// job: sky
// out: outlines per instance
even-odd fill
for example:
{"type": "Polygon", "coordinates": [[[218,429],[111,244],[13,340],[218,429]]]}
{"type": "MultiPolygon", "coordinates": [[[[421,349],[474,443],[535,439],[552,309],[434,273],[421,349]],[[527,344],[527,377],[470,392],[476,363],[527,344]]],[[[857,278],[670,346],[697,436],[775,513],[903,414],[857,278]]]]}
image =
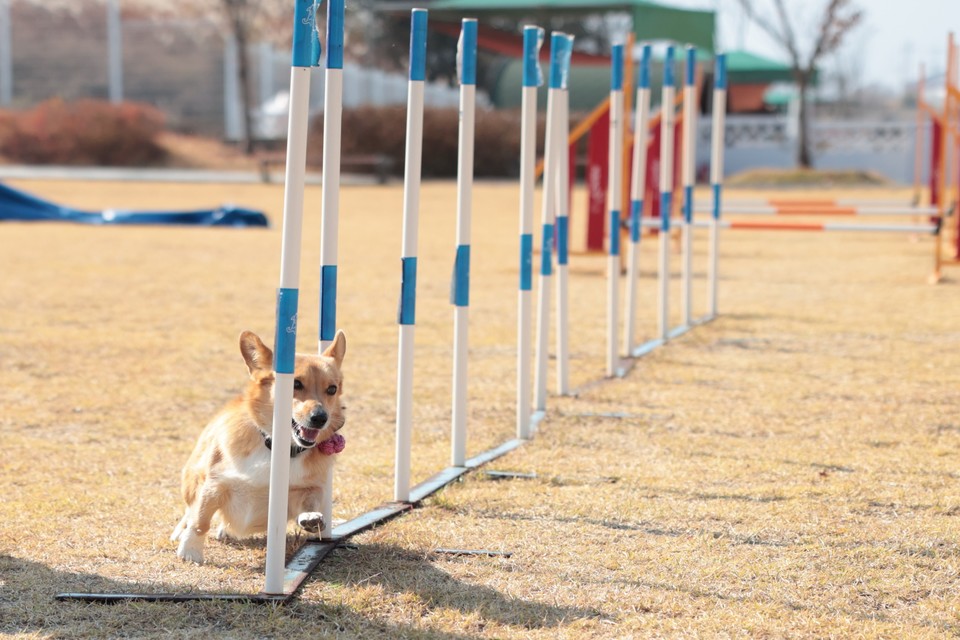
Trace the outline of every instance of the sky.
{"type": "MultiPolygon", "coordinates": [[[[923,62],[929,76],[937,72],[942,74],[945,68],[947,35],[952,30],[960,42],[960,0],[853,0],[864,13],[860,26],[850,34],[842,55],[827,62],[828,68],[846,69],[847,74],[855,74],[862,87],[877,84],[896,90],[916,80],[918,65],[923,62]]],[[[714,10],[717,14],[718,47],[726,50],[743,48],[755,53],[787,62],[786,53],[757,26],[744,19],[738,0],[664,0],[664,4],[714,10]]],[[[813,38],[801,38],[804,31],[811,33],[816,29],[816,20],[825,5],[826,0],[785,0],[788,10],[804,28],[796,29],[798,39],[807,46],[813,38]]],[[[757,9],[772,17],[772,0],[753,0],[757,9]]]]}

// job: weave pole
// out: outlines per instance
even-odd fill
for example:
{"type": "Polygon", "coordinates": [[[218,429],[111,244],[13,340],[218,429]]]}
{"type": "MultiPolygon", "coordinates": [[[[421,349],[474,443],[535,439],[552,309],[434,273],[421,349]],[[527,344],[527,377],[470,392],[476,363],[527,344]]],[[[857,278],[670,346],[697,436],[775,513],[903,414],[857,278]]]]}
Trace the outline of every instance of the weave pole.
{"type": "MultiPolygon", "coordinates": [[[[555,148],[557,177],[556,184],[556,220],[557,286],[556,309],[557,314],[556,335],[556,376],[557,394],[562,395],[569,395],[569,279],[568,275],[569,253],[569,206],[570,200],[569,179],[569,155],[568,150],[569,122],[568,61],[570,56],[560,62],[564,70],[562,74],[560,91],[557,95],[556,140],[555,148]]],[[[571,52],[575,36],[566,36],[568,41],[567,52],[571,52]]]]}
{"type": "Polygon", "coordinates": [[[619,311],[620,264],[620,205],[622,190],[621,180],[622,176],[624,100],[623,84],[624,44],[613,44],[611,54],[611,75],[608,170],[609,182],[607,191],[608,219],[608,293],[606,375],[612,377],[618,375],[619,357],[617,342],[619,311]]]}
{"type": "Polygon", "coordinates": [[[563,58],[569,59],[569,39],[562,32],[553,32],[551,36],[549,87],[547,97],[547,105],[542,202],[542,237],[540,278],[538,288],[536,366],[535,373],[535,410],[544,411],[546,407],[549,348],[550,306],[553,270],[553,252],[557,171],[556,166],[557,155],[555,149],[557,145],[565,145],[565,141],[557,139],[558,130],[557,123],[559,97],[564,81],[563,58]]]}
{"type": "Polygon", "coordinates": [[[456,250],[451,297],[454,310],[453,395],[452,402],[451,465],[461,467],[466,463],[467,421],[468,345],[472,193],[474,172],[475,104],[477,46],[477,19],[462,19],[461,35],[458,44],[458,73],[460,78],[458,151],[456,250]]]}
{"type": "Polygon", "coordinates": [[[394,500],[398,502],[410,502],[410,469],[412,422],[414,349],[418,236],[419,205],[421,172],[427,23],[428,13],[426,9],[412,9],[411,16],[410,59],[407,112],[401,265],[401,289],[398,319],[399,328],[395,474],[394,500]]]}
{"type": "Polygon", "coordinates": [[[685,82],[683,93],[682,150],[681,166],[683,187],[683,220],[681,241],[682,247],[682,322],[684,327],[690,327],[693,321],[692,312],[692,255],[695,166],[696,99],[695,73],[696,69],[696,49],[689,45],[686,49],[685,82]]]}
{"type": "Polygon", "coordinates": [[[712,102],[711,169],[712,211],[709,240],[709,269],[708,308],[709,318],[715,318],[718,314],[719,247],[719,231],[722,207],[722,189],[724,169],[726,97],[727,78],[726,73],[726,54],[720,53],[716,57],[714,74],[715,78],[712,102]]]}
{"type": "Polygon", "coordinates": [[[315,32],[315,10],[313,0],[296,0],[294,19],[290,95],[282,233],[280,278],[277,296],[274,350],[274,372],[275,378],[269,494],[265,580],[264,594],[283,594],[284,583],[292,412],[298,307],[303,204],[311,67],[316,65],[319,55],[319,48],[315,32]]]}
{"type": "Polygon", "coordinates": [[[631,356],[635,346],[636,302],[639,277],[639,268],[641,229],[641,222],[644,206],[644,185],[646,170],[650,101],[650,67],[651,45],[644,45],[642,49],[639,84],[636,93],[636,104],[631,171],[630,198],[630,240],[627,264],[625,310],[622,351],[627,357],[631,356]]]}
{"type": "Polygon", "coordinates": [[[670,279],[669,236],[672,210],[674,118],[674,100],[675,96],[673,62],[674,47],[668,46],[664,61],[661,115],[660,184],[660,208],[661,222],[659,238],[659,265],[658,276],[659,290],[658,313],[660,339],[665,342],[669,339],[669,283],[670,279]]]}
{"type": "Polygon", "coordinates": [[[538,58],[544,35],[543,29],[535,26],[525,26],[523,32],[523,76],[521,121],[519,245],[518,343],[517,366],[517,438],[528,439],[532,436],[531,401],[531,367],[533,224],[535,182],[537,87],[543,84],[538,58]]]}
{"type": "MultiPolygon", "coordinates": [[[[327,7],[326,69],[325,76],[322,191],[321,217],[320,278],[320,311],[319,354],[331,345],[336,334],[337,325],[336,316],[337,292],[341,140],[343,68],[344,0],[329,0],[327,7]]],[[[324,524],[321,537],[328,540],[332,534],[332,494],[334,465],[329,464],[321,508],[324,524]]]]}

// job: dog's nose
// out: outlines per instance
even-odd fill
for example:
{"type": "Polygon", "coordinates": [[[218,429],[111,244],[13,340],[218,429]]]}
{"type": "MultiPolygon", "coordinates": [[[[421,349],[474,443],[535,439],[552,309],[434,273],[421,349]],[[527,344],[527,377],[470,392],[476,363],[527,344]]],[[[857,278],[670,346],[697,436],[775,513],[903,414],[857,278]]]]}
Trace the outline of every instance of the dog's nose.
{"type": "Polygon", "coordinates": [[[319,428],[324,426],[328,419],[328,414],[322,406],[318,406],[311,411],[309,415],[310,423],[310,427],[319,428]]]}

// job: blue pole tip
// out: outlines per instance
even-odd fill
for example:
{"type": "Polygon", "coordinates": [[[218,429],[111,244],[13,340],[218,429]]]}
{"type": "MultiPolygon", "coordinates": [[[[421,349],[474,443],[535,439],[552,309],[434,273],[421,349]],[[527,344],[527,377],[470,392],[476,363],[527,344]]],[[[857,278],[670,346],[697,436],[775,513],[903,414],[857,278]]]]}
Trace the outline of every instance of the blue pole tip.
{"type": "Polygon", "coordinates": [[[294,15],[292,56],[292,67],[309,67],[316,66],[319,61],[320,50],[316,28],[316,9],[313,0],[297,0],[294,15]]]}
{"type": "Polygon", "coordinates": [[[726,53],[721,53],[716,57],[715,84],[715,88],[720,89],[727,89],[726,57],[726,53]]]}
{"type": "Polygon", "coordinates": [[[410,74],[409,79],[412,81],[425,81],[427,29],[428,10],[418,8],[411,11],[410,62],[410,74]]]}
{"type": "Polygon", "coordinates": [[[611,90],[615,91],[619,91],[623,89],[624,55],[624,44],[616,44],[612,46],[611,57],[611,90]]]}
{"type": "Polygon", "coordinates": [[[673,67],[674,61],[674,48],[672,45],[667,47],[666,54],[664,60],[664,86],[674,86],[674,71],[673,67]]]}
{"type": "Polygon", "coordinates": [[[458,43],[457,57],[458,75],[462,85],[476,85],[478,24],[476,19],[466,17],[462,22],[461,34],[458,43]]]}
{"type": "Polygon", "coordinates": [[[544,30],[539,27],[530,25],[524,27],[523,36],[523,87],[537,87],[543,85],[543,78],[542,71],[539,64],[539,54],[544,38],[544,30]]]}
{"type": "Polygon", "coordinates": [[[642,49],[642,53],[640,67],[640,88],[650,88],[650,65],[652,48],[649,44],[645,44],[642,49]]]}
{"type": "Polygon", "coordinates": [[[326,69],[343,69],[344,23],[344,17],[345,11],[344,0],[328,0],[327,13],[327,27],[326,42],[327,48],[326,69]]]}

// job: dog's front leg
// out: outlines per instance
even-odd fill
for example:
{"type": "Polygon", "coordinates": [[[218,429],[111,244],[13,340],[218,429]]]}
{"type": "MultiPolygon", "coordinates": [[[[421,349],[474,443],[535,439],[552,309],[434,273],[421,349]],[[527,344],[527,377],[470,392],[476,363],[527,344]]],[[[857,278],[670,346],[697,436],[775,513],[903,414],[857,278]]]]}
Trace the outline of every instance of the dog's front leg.
{"type": "Polygon", "coordinates": [[[203,564],[203,549],[206,537],[210,527],[212,517],[220,507],[222,499],[221,492],[216,484],[208,480],[203,485],[194,503],[188,508],[187,523],[180,537],[177,554],[181,559],[199,564],[203,564]]]}
{"type": "Polygon", "coordinates": [[[323,489],[319,488],[291,492],[290,501],[291,505],[290,512],[296,515],[298,525],[310,534],[320,535],[325,527],[322,511],[323,499],[323,489]]]}

